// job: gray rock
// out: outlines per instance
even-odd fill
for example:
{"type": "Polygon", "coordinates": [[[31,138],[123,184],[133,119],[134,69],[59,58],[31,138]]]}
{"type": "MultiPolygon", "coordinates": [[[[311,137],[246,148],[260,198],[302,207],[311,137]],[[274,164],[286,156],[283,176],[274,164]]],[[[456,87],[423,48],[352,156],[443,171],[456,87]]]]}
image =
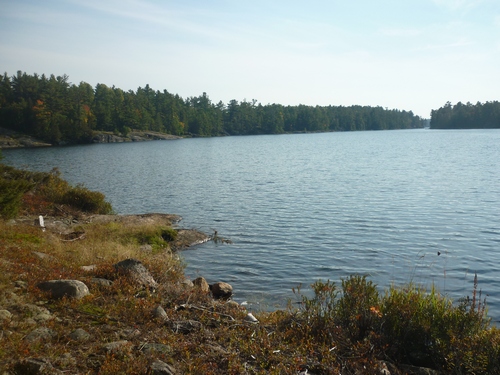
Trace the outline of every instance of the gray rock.
{"type": "Polygon", "coordinates": [[[42,282],[37,285],[39,289],[46,291],[51,293],[52,298],[57,299],[64,297],[69,297],[78,299],[82,298],[90,293],[88,288],[83,282],[76,280],[52,280],[50,281],[42,282]]]}
{"type": "Polygon", "coordinates": [[[176,333],[181,333],[186,334],[192,332],[192,331],[201,329],[202,325],[200,322],[192,320],[182,320],[184,321],[180,321],[172,322],[171,324],[172,330],[176,333]]]}
{"type": "Polygon", "coordinates": [[[45,327],[41,327],[36,329],[28,334],[24,339],[25,340],[31,342],[37,341],[40,340],[49,340],[56,336],[55,332],[45,327]]]}
{"type": "Polygon", "coordinates": [[[126,274],[139,284],[143,285],[150,288],[156,288],[158,285],[152,276],[149,272],[144,266],[141,262],[135,259],[129,258],[114,265],[115,269],[126,274]]]}
{"type": "Polygon", "coordinates": [[[199,277],[194,280],[193,281],[193,285],[205,293],[208,293],[210,289],[210,287],[206,280],[202,277],[199,277]]]}
{"type": "Polygon", "coordinates": [[[12,318],[12,313],[11,313],[7,310],[0,310],[0,321],[9,320],[12,318]]]}
{"type": "Polygon", "coordinates": [[[163,308],[162,306],[157,306],[154,310],[153,308],[152,314],[155,318],[166,319],[168,319],[168,316],[166,312],[163,308]]]}
{"type": "Polygon", "coordinates": [[[102,350],[108,353],[120,351],[122,349],[130,342],[126,340],[121,340],[119,341],[111,342],[103,345],[102,348],[102,350]]]}
{"type": "Polygon", "coordinates": [[[153,375],[176,375],[177,373],[175,369],[173,367],[163,361],[157,360],[151,364],[150,369],[150,374],[153,375]]]}
{"type": "Polygon", "coordinates": [[[182,286],[189,289],[194,287],[194,282],[187,278],[185,278],[181,283],[182,286]]]}
{"type": "Polygon", "coordinates": [[[170,346],[158,343],[143,343],[139,348],[139,350],[143,352],[148,354],[157,353],[170,353],[173,351],[171,347],[170,346]]]}
{"type": "Polygon", "coordinates": [[[134,328],[126,328],[117,332],[118,337],[119,337],[123,339],[130,339],[135,337],[140,336],[141,333],[138,329],[134,328]]]}
{"type": "Polygon", "coordinates": [[[90,339],[91,337],[91,335],[83,329],[82,328],[78,328],[69,335],[70,338],[75,341],[86,341],[90,339]]]}
{"type": "Polygon", "coordinates": [[[38,323],[43,322],[54,319],[54,317],[49,313],[41,313],[37,315],[32,318],[38,323]]]}
{"type": "Polygon", "coordinates": [[[232,296],[233,292],[233,289],[231,285],[227,283],[223,282],[218,282],[211,285],[210,284],[210,289],[215,300],[216,299],[228,299],[232,296]]]}

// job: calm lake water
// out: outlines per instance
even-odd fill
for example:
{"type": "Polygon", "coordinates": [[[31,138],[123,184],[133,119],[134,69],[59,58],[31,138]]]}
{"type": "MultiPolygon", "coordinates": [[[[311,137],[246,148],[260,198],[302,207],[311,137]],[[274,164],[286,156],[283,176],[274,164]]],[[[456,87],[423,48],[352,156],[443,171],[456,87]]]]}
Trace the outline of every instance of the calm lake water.
{"type": "Polygon", "coordinates": [[[4,162],[17,167],[47,171],[57,166],[67,180],[104,192],[118,213],[162,212],[180,214],[183,218],[181,225],[210,233],[214,230],[233,241],[232,245],[208,243],[181,253],[187,265],[186,274],[192,278],[202,275],[210,282],[225,281],[234,286],[236,302],[248,302],[250,309],[258,310],[285,306],[287,299],[297,300],[291,289],[301,284],[304,290],[317,279],[337,281],[351,274],[365,274],[383,289],[391,285],[413,282],[429,287],[434,284],[442,292],[455,299],[472,294],[474,273],[478,273],[479,285],[487,299],[490,315],[496,320],[500,319],[500,141],[500,130],[412,130],[208,138],[121,144],[110,144],[38,149],[3,150],[4,162]]]}

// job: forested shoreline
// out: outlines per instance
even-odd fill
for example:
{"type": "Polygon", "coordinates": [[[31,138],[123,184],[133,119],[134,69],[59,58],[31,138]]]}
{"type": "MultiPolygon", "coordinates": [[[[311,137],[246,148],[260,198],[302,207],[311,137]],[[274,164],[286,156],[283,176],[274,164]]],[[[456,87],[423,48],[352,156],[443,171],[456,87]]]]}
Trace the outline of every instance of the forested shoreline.
{"type": "Polygon", "coordinates": [[[126,90],[100,83],[93,87],[87,83],[71,84],[67,75],[59,76],[32,75],[19,71],[11,77],[6,73],[0,77],[0,126],[39,138],[53,144],[70,143],[91,143],[94,131],[105,131],[126,136],[131,130],[153,131],[182,136],[210,136],[342,131],[404,129],[424,127],[425,120],[409,111],[366,106],[286,106],[279,104],[263,105],[256,100],[230,101],[227,105],[221,102],[213,103],[205,92],[197,97],[183,98],[166,90],[153,90],[148,84],[134,91],[126,90]]]}
{"type": "Polygon", "coordinates": [[[448,102],[442,107],[437,110],[432,110],[431,114],[430,127],[433,129],[475,129],[500,128],[500,102],[496,101],[481,103],[479,102],[474,105],[470,103],[465,104],[458,102],[455,106],[448,102]]]}

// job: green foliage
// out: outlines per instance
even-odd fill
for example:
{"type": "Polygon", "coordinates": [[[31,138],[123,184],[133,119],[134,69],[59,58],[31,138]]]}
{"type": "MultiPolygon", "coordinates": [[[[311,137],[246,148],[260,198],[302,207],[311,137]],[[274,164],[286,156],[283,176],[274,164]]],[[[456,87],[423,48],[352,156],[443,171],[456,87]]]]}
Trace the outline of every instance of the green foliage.
{"type": "Polygon", "coordinates": [[[7,219],[13,218],[17,216],[22,204],[22,198],[24,193],[30,189],[31,185],[29,182],[21,180],[11,180],[5,179],[0,177],[0,217],[7,219]]]}
{"type": "Polygon", "coordinates": [[[303,341],[308,337],[327,342],[347,340],[350,344],[371,342],[372,350],[377,350],[384,356],[398,363],[405,363],[438,369],[450,374],[487,374],[498,373],[500,369],[500,332],[495,328],[490,328],[490,320],[486,317],[485,300],[481,301],[481,294],[477,287],[477,276],[475,279],[472,298],[466,297],[456,305],[433,288],[429,291],[410,285],[403,288],[392,287],[381,297],[374,284],[363,276],[351,276],[342,281],[342,293],[336,290],[334,283],[318,281],[311,286],[315,295],[311,298],[302,296],[302,306],[300,332],[303,341]]]}
{"type": "Polygon", "coordinates": [[[91,191],[81,185],[74,187],[60,177],[60,173],[56,168],[49,172],[33,172],[17,169],[0,164],[0,216],[4,218],[12,218],[18,215],[20,209],[25,209],[28,213],[42,208],[47,211],[49,206],[56,204],[68,205],[74,209],[90,213],[103,214],[108,214],[112,212],[111,204],[105,200],[103,193],[91,191]]]}
{"type": "Polygon", "coordinates": [[[112,208],[110,203],[105,201],[105,197],[103,193],[88,190],[88,189],[80,185],[70,188],[63,194],[57,202],[64,204],[67,204],[75,208],[89,213],[102,214],[108,214],[112,212],[112,208]]]}
{"type": "Polygon", "coordinates": [[[357,106],[285,106],[278,104],[261,105],[257,100],[239,102],[233,99],[226,105],[222,103],[212,103],[207,94],[185,99],[165,91],[155,91],[148,85],[135,91],[126,91],[98,83],[95,88],[84,82],[77,85],[68,83],[68,76],[32,76],[20,71],[14,76],[9,78],[6,74],[0,79],[0,99],[2,106],[0,113],[0,122],[3,126],[56,143],[87,143],[92,141],[92,130],[127,135],[132,129],[154,131],[180,135],[206,136],[254,134],[277,134],[285,132],[304,132],[395,129],[421,127],[424,121],[410,111],[390,110],[379,107],[357,106]]]}
{"type": "Polygon", "coordinates": [[[342,295],[338,303],[337,318],[342,326],[348,330],[351,339],[358,340],[362,339],[371,331],[375,330],[380,317],[378,308],[379,298],[378,292],[375,285],[364,276],[354,275],[350,277],[342,280],[342,295]]]}
{"type": "Polygon", "coordinates": [[[463,129],[486,128],[500,128],[500,102],[496,101],[481,103],[479,102],[474,105],[469,102],[466,104],[459,102],[453,106],[449,101],[442,107],[431,112],[431,116],[430,127],[436,129],[463,129]]]}
{"type": "Polygon", "coordinates": [[[142,245],[151,245],[154,253],[162,249],[169,249],[169,242],[175,241],[177,237],[177,231],[170,227],[154,226],[150,225],[146,225],[129,229],[128,233],[122,235],[122,241],[142,245]]]}

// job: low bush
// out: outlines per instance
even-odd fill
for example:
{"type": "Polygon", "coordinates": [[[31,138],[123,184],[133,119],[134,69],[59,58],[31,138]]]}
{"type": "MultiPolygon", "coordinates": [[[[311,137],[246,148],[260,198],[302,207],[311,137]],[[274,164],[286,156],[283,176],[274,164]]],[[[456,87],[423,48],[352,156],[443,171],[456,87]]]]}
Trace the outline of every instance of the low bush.
{"type": "Polygon", "coordinates": [[[390,359],[396,363],[403,363],[437,369],[448,374],[487,374],[500,373],[500,330],[490,326],[490,320],[487,316],[485,306],[486,301],[481,299],[481,294],[477,287],[477,275],[474,282],[472,297],[465,298],[455,305],[451,299],[441,295],[434,287],[429,291],[410,285],[398,288],[393,287],[380,297],[375,285],[361,276],[352,276],[342,281],[342,289],[338,292],[335,283],[318,281],[312,285],[314,297],[302,297],[302,305],[301,314],[297,315],[302,339],[308,337],[336,343],[345,347],[362,347],[369,341],[372,350],[377,356],[390,359]]]}
{"type": "Polygon", "coordinates": [[[17,216],[21,210],[29,214],[38,213],[48,214],[55,209],[55,205],[65,205],[72,209],[88,213],[99,214],[108,214],[112,212],[112,207],[110,203],[105,200],[105,196],[101,193],[89,190],[82,185],[72,186],[66,181],[61,178],[59,170],[56,168],[49,172],[32,172],[18,169],[0,164],[0,216],[4,218],[12,218],[17,216]]]}
{"type": "Polygon", "coordinates": [[[91,191],[79,184],[78,186],[69,188],[60,198],[57,202],[62,204],[66,204],[74,208],[85,212],[97,214],[108,214],[112,212],[111,204],[105,200],[105,195],[99,192],[91,191]]]}
{"type": "Polygon", "coordinates": [[[13,218],[17,216],[22,205],[22,199],[24,194],[30,189],[31,185],[27,181],[19,180],[8,180],[0,177],[0,217],[7,219],[13,218]]]}

